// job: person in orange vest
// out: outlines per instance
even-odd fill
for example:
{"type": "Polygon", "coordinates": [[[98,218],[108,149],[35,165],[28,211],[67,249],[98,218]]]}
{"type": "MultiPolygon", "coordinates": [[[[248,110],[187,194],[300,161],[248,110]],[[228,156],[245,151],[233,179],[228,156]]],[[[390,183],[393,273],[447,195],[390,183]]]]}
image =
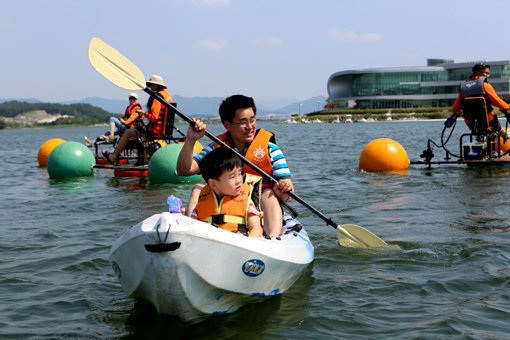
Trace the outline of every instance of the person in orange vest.
{"type": "Polygon", "coordinates": [[[247,233],[249,237],[257,238],[262,236],[261,215],[257,207],[260,199],[260,191],[254,190],[257,185],[261,180],[260,176],[247,175],[244,182],[241,167],[241,159],[230,150],[224,147],[220,147],[205,155],[200,164],[201,173],[207,184],[201,188],[196,207],[192,210],[191,217],[198,220],[210,223],[222,229],[234,232],[247,233]]]}
{"type": "MultiPolygon", "coordinates": [[[[290,198],[285,192],[295,190],[291,178],[291,174],[284,156],[276,144],[272,133],[263,129],[256,130],[256,108],[253,98],[242,95],[234,95],[225,99],[221,104],[219,109],[220,117],[226,132],[218,136],[218,138],[237,151],[249,160],[278,181],[274,186],[271,182],[264,182],[261,201],[261,207],[264,214],[264,230],[267,236],[274,237],[281,234],[283,222],[283,213],[278,199],[285,201],[290,198]]],[[[198,119],[193,119],[194,125],[189,126],[185,142],[178,158],[176,169],[178,175],[187,176],[200,173],[199,163],[204,156],[220,145],[213,142],[197,155],[193,157],[194,143],[204,136],[207,125],[198,119]]],[[[188,213],[196,203],[200,184],[193,189],[188,206],[188,213]]],[[[242,168],[244,173],[259,174],[245,163],[242,168]]]]}
{"type": "MultiPolygon", "coordinates": [[[[448,118],[445,122],[445,127],[451,127],[459,115],[464,114],[462,104],[464,99],[468,97],[484,97],[486,102],[487,118],[489,129],[500,134],[504,138],[506,138],[506,133],[502,130],[497,116],[492,110],[493,105],[499,108],[505,115],[507,119],[510,119],[510,114],[506,111],[510,109],[510,105],[508,104],[499,97],[494,89],[488,82],[490,75],[490,65],[483,63],[478,63],[472,67],[472,74],[469,81],[461,83],[459,94],[452,107],[452,111],[453,115],[448,118]]],[[[467,118],[465,116],[465,122],[472,131],[474,128],[472,122],[467,118]]]]}
{"type": "MultiPolygon", "coordinates": [[[[114,139],[115,135],[119,135],[125,132],[129,128],[134,128],[136,119],[140,118],[143,119],[143,115],[138,111],[142,109],[141,105],[138,101],[138,95],[133,92],[129,94],[129,103],[122,118],[110,117],[109,121],[110,129],[103,135],[95,140],[104,140],[111,143],[114,139]]],[[[85,142],[88,147],[93,146],[93,141],[89,139],[85,135],[85,142]]]]}
{"type": "MultiPolygon", "coordinates": [[[[163,125],[168,112],[168,108],[152,97],[150,97],[147,104],[150,111],[144,112],[140,109],[136,110],[139,114],[143,114],[149,121],[145,132],[149,138],[155,138],[160,137],[164,127],[163,125]]],[[[137,137],[137,132],[135,128],[131,128],[126,130],[120,139],[118,144],[113,153],[111,153],[103,149],[102,152],[104,158],[111,164],[115,164],[120,154],[126,147],[130,139],[137,137]]],[[[172,98],[166,90],[167,88],[165,85],[162,77],[158,75],[153,75],[145,84],[155,92],[156,92],[168,102],[172,103],[172,98]]]]}

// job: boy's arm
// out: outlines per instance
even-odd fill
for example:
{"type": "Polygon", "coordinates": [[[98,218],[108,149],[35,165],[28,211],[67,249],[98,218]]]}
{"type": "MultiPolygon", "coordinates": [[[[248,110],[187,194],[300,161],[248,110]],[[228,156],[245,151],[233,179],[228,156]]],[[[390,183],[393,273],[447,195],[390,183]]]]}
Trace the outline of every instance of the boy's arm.
{"type": "Polygon", "coordinates": [[[255,238],[262,237],[263,232],[262,229],[260,221],[261,219],[261,213],[257,208],[252,200],[250,199],[248,211],[248,216],[247,221],[249,233],[249,237],[255,238]]]}
{"type": "Polygon", "coordinates": [[[262,237],[262,230],[260,222],[260,216],[254,215],[249,215],[248,217],[248,221],[249,237],[256,238],[258,238],[262,237]]]}
{"type": "Polygon", "coordinates": [[[187,216],[194,217],[192,218],[198,219],[198,217],[196,213],[196,208],[198,201],[199,196],[202,189],[205,185],[206,184],[195,184],[193,187],[191,192],[190,197],[187,208],[187,212],[188,212],[187,216]],[[194,212],[195,216],[192,215],[194,212]]]}

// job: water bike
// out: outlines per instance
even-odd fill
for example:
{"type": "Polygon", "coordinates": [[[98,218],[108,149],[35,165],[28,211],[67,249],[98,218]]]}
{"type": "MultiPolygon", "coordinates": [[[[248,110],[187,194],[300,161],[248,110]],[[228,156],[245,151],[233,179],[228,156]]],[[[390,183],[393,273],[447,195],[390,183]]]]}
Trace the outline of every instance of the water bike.
{"type": "Polygon", "coordinates": [[[441,134],[441,142],[440,145],[429,139],[426,148],[420,156],[424,161],[411,161],[410,164],[422,164],[430,166],[433,164],[466,164],[472,166],[503,165],[510,165],[510,141],[506,135],[510,116],[508,112],[502,111],[506,116],[505,134],[504,138],[500,136],[499,131],[495,131],[490,127],[486,103],[484,97],[477,97],[473,98],[467,98],[463,104],[463,116],[471,132],[462,134],[459,139],[458,151],[448,148],[447,144],[450,140],[457,123],[457,115],[452,115],[445,121],[445,125],[441,134]],[[433,160],[434,156],[432,146],[445,150],[445,158],[442,160],[433,160]],[[446,138],[446,136],[449,129],[451,130],[446,138]]]}
{"type": "MultiPolygon", "coordinates": [[[[115,177],[147,176],[148,172],[148,161],[155,152],[168,144],[181,143],[185,140],[185,134],[174,125],[175,115],[172,111],[167,110],[167,113],[161,118],[163,122],[163,131],[157,136],[152,136],[147,133],[147,127],[143,119],[137,118],[135,121],[135,126],[136,138],[130,139],[127,145],[113,164],[107,161],[101,150],[107,148],[109,149],[106,154],[113,152],[117,146],[120,139],[121,135],[117,136],[112,140],[102,136],[94,139],[88,146],[94,149],[94,154],[96,161],[94,168],[113,169],[115,177]]],[[[169,104],[175,108],[177,103],[173,102],[169,104]]]]}

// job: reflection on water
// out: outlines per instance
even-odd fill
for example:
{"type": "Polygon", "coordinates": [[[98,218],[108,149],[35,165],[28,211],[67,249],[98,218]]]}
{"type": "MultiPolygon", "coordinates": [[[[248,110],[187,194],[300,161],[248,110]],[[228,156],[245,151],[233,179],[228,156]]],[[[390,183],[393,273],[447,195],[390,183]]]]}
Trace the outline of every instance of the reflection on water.
{"type": "Polygon", "coordinates": [[[50,178],[46,180],[53,189],[61,190],[65,192],[80,192],[85,189],[86,189],[95,185],[96,179],[93,175],[88,177],[70,178],[58,179],[54,179],[50,178]]]}
{"type": "Polygon", "coordinates": [[[108,186],[114,188],[126,190],[128,192],[147,189],[149,185],[148,177],[112,177],[107,179],[105,183],[108,186]]]}
{"type": "Polygon", "coordinates": [[[407,202],[408,198],[406,195],[402,195],[404,196],[393,197],[388,200],[388,201],[376,203],[371,206],[370,209],[377,210],[384,210],[400,208],[404,206],[407,202]]]}

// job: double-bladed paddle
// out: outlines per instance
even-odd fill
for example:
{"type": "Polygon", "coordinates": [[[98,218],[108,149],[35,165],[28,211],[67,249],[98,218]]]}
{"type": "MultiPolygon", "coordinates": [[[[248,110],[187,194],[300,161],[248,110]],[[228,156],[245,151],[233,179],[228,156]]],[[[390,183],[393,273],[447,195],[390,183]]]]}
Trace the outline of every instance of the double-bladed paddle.
{"type": "MultiPolygon", "coordinates": [[[[90,42],[88,53],[90,63],[96,70],[108,80],[119,87],[130,90],[143,90],[151,96],[155,98],[169,109],[173,111],[189,124],[194,124],[192,119],[170,104],[162,97],[146,86],[146,82],[143,74],[139,68],[123,55],[100,39],[95,37],[90,42]]],[[[335,223],[329,218],[295,194],[288,190],[287,194],[337,230],[338,241],[341,246],[355,248],[370,248],[385,247],[387,243],[363,227],[351,224],[339,225],[335,223]]],[[[205,131],[205,135],[215,142],[231,150],[247,164],[263,177],[267,180],[276,184],[278,181],[251,162],[238,152],[207,131],[205,131]]]]}

